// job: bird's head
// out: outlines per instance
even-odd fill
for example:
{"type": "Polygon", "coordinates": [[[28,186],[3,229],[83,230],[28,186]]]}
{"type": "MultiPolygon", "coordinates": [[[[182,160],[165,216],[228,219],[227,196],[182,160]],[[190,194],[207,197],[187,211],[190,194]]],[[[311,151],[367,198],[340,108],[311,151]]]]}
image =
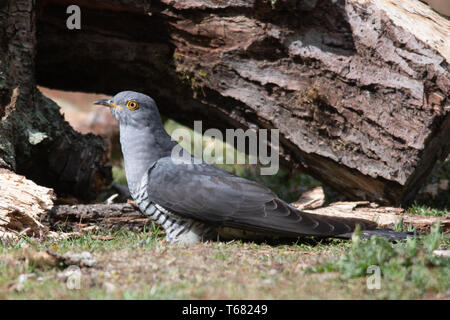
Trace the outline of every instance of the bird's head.
{"type": "Polygon", "coordinates": [[[112,99],[104,99],[93,102],[97,105],[103,105],[111,108],[111,112],[116,119],[118,120],[120,125],[132,125],[134,126],[147,125],[153,121],[160,121],[160,116],[156,104],[152,98],[144,94],[132,91],[122,91],[114,96],[112,99]]]}

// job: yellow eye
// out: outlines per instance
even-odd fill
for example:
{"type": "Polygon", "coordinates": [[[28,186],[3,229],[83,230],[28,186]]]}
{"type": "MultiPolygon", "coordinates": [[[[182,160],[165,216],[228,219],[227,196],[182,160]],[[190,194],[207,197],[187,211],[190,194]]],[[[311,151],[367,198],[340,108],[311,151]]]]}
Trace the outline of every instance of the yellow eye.
{"type": "Polygon", "coordinates": [[[137,102],[133,100],[129,100],[126,105],[126,107],[130,110],[135,110],[139,109],[139,106],[137,102]]]}

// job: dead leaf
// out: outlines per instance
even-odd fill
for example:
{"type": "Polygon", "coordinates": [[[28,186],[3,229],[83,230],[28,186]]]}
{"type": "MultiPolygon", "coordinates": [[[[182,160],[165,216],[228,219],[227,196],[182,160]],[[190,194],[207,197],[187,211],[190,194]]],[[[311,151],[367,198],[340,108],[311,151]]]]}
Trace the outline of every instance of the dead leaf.
{"type": "Polygon", "coordinates": [[[18,254],[24,257],[30,263],[41,269],[51,268],[57,266],[59,262],[59,260],[51,254],[48,253],[48,251],[35,251],[31,249],[25,249],[20,253],[18,254]]]}
{"type": "Polygon", "coordinates": [[[99,227],[95,225],[92,226],[84,227],[79,230],[80,233],[84,234],[90,232],[99,230],[99,227]]]}

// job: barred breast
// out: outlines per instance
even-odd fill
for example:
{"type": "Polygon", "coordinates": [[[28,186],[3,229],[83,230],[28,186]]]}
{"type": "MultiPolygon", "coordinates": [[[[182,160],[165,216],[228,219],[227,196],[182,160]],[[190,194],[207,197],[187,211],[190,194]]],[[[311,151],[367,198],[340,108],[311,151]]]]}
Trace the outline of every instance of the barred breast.
{"type": "Polygon", "coordinates": [[[215,238],[217,234],[216,228],[207,225],[199,221],[187,218],[184,218],[151,201],[148,196],[147,187],[147,175],[143,175],[140,186],[136,191],[131,194],[142,213],[149,216],[152,220],[163,228],[166,233],[166,241],[171,243],[190,244],[198,243],[205,240],[209,240],[215,238]]]}

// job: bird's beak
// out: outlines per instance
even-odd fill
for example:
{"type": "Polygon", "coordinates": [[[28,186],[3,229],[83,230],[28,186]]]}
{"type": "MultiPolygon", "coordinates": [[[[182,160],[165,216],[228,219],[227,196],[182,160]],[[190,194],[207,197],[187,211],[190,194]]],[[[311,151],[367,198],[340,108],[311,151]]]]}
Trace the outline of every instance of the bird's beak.
{"type": "Polygon", "coordinates": [[[123,108],[113,103],[111,99],[103,99],[99,100],[96,101],[92,103],[94,104],[97,105],[103,105],[112,108],[116,108],[122,110],[123,110],[123,108]]]}

